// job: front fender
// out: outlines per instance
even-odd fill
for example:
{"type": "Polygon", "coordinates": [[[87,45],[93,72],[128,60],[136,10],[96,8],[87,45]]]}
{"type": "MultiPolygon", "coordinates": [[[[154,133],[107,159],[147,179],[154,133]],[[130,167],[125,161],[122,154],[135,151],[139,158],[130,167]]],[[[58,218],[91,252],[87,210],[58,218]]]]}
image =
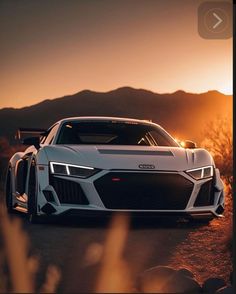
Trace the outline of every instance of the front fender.
{"type": "Polygon", "coordinates": [[[24,156],[24,152],[18,152],[16,153],[11,157],[9,161],[9,165],[13,168],[15,168],[16,164],[16,162],[24,156]]]}
{"type": "Polygon", "coordinates": [[[193,161],[193,168],[195,168],[207,165],[213,165],[215,168],[215,164],[212,156],[207,150],[202,148],[199,148],[194,150],[193,161]]]}

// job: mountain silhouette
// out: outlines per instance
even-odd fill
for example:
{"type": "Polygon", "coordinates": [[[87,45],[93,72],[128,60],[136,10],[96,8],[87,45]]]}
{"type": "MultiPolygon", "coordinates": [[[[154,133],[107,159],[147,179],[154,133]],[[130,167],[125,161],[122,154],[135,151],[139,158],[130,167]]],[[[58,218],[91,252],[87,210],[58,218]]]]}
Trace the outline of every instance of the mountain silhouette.
{"type": "Polygon", "coordinates": [[[123,87],[107,92],[96,92],[88,90],[84,90],[75,94],[41,102],[37,104],[19,109],[9,108],[0,109],[0,136],[6,137],[13,143],[15,134],[18,127],[32,127],[47,128],[58,120],[66,117],[79,116],[114,116],[135,118],[152,120],[152,121],[161,125],[174,136],[183,139],[195,140],[198,144],[203,138],[205,129],[208,122],[212,121],[218,116],[227,116],[232,115],[232,96],[223,94],[216,91],[210,91],[200,94],[195,94],[189,93],[179,90],[173,93],[160,94],[142,89],[136,89],[129,87],[123,87]]]}

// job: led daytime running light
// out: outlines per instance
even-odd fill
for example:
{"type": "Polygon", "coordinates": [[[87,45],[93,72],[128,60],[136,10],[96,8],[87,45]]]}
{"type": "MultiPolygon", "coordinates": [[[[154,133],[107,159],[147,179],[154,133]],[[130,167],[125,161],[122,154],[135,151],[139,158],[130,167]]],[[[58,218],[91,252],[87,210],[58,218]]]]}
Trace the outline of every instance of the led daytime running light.
{"type": "Polygon", "coordinates": [[[204,167],[198,168],[187,170],[186,173],[190,175],[193,178],[197,180],[198,180],[211,177],[213,176],[213,166],[206,166],[204,167]],[[200,176],[197,176],[196,173],[197,172],[199,171],[200,172],[200,176]],[[209,172],[206,171],[208,170],[209,172]]]}
{"type": "Polygon", "coordinates": [[[52,174],[64,175],[65,176],[73,176],[82,178],[86,178],[91,176],[98,172],[100,170],[95,168],[87,166],[83,166],[71,164],[56,162],[50,162],[50,170],[52,174]]]}

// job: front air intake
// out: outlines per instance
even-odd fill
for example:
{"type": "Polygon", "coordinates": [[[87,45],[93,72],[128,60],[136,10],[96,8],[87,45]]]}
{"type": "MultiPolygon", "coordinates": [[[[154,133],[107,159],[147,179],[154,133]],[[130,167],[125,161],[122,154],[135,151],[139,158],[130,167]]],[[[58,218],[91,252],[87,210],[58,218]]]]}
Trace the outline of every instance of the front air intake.
{"type": "Polygon", "coordinates": [[[202,185],[195,201],[194,206],[194,207],[198,207],[205,206],[214,205],[214,193],[213,180],[210,180],[203,184],[202,185]]]}
{"type": "Polygon", "coordinates": [[[60,203],[65,204],[72,204],[87,205],[89,204],[88,200],[83,191],[79,183],[77,183],[73,181],[67,180],[54,176],[50,176],[50,185],[52,185],[55,191],[60,202],[60,203]]]}

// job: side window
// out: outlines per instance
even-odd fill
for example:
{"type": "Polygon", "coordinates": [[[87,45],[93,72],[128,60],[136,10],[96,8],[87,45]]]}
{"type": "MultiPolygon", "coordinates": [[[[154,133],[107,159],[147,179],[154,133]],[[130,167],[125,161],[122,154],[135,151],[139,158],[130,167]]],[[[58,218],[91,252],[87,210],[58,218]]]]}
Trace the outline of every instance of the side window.
{"type": "Polygon", "coordinates": [[[53,126],[49,132],[46,138],[43,143],[44,144],[51,144],[52,141],[57,131],[59,124],[57,124],[53,126]]]}

